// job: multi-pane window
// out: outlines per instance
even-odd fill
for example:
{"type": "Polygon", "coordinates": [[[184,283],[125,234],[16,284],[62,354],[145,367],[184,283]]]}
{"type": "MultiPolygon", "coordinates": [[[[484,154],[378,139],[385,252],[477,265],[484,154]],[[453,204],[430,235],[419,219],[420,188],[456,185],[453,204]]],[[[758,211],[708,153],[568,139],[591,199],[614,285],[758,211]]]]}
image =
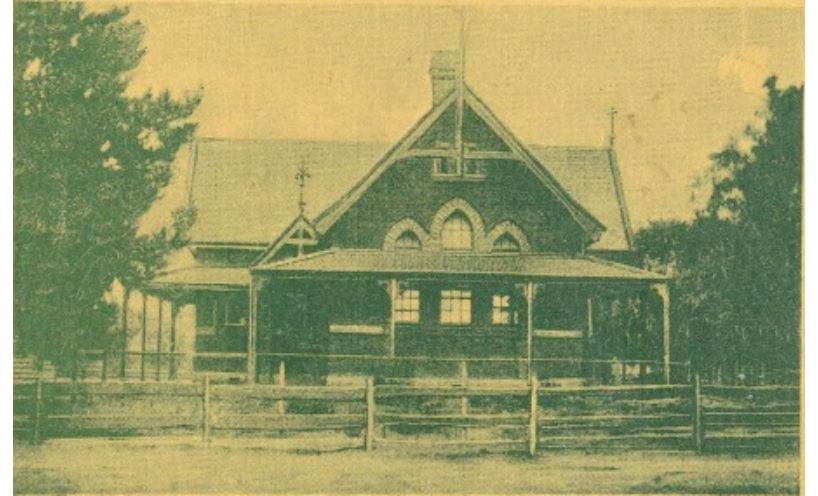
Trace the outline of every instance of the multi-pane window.
{"type": "Polygon", "coordinates": [[[518,241],[510,234],[507,233],[500,236],[493,244],[492,251],[499,252],[520,252],[520,245],[518,241]]]}
{"type": "Polygon", "coordinates": [[[444,222],[441,233],[441,243],[444,250],[471,250],[473,243],[473,232],[471,224],[464,214],[457,212],[453,214],[444,222]]]}
{"type": "Polygon", "coordinates": [[[512,323],[512,318],[510,302],[510,295],[496,295],[498,294],[492,296],[492,316],[491,320],[493,325],[507,325],[512,323]]]}
{"type": "Polygon", "coordinates": [[[420,295],[419,290],[413,289],[405,289],[397,293],[395,297],[394,306],[395,321],[402,323],[415,323],[419,322],[420,316],[420,295]]]}
{"type": "Polygon", "coordinates": [[[456,161],[452,158],[448,157],[445,158],[439,157],[433,159],[433,173],[436,175],[456,175],[458,174],[456,161]]]}
{"type": "Polygon", "coordinates": [[[419,239],[415,233],[411,231],[405,231],[396,239],[395,244],[395,248],[399,250],[421,250],[421,243],[419,239]]]}
{"type": "Polygon", "coordinates": [[[463,325],[471,323],[471,291],[467,290],[441,290],[440,320],[441,324],[450,324],[463,325]]]}

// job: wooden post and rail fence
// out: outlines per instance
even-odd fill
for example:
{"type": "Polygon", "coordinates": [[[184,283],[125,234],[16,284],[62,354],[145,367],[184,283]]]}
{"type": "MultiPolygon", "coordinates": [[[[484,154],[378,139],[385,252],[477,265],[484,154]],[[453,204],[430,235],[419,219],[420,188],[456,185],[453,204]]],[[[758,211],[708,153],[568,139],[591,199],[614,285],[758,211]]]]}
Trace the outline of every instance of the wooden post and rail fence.
{"type": "Polygon", "coordinates": [[[371,376],[358,386],[242,385],[212,383],[209,374],[198,383],[148,382],[43,382],[16,384],[14,395],[14,425],[16,436],[36,442],[53,437],[107,435],[140,435],[198,431],[206,444],[223,433],[265,435],[312,431],[337,431],[362,438],[360,445],[368,451],[383,446],[470,446],[520,449],[532,455],[546,449],[661,449],[698,451],[731,447],[765,449],[775,446],[791,447],[800,439],[799,388],[790,386],[753,387],[702,385],[697,375],[691,385],[651,385],[572,387],[542,387],[535,375],[529,385],[482,385],[432,386],[377,384],[371,376]],[[455,431],[487,434],[476,437],[454,435],[455,431]],[[420,406],[425,401],[440,408],[436,412],[420,406]]]}

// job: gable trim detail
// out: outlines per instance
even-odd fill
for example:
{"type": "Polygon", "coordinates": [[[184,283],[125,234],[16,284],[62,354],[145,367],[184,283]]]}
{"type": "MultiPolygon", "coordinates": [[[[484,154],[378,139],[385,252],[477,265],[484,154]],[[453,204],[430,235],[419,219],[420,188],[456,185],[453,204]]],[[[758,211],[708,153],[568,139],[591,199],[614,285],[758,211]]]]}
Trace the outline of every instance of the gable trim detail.
{"type": "Polygon", "coordinates": [[[256,265],[271,262],[276,253],[284,246],[288,244],[294,244],[291,240],[294,234],[302,229],[310,235],[310,240],[303,239],[298,241],[303,245],[317,245],[318,241],[318,234],[314,225],[302,215],[298,215],[293,221],[271,245],[255,259],[252,265],[256,265]]]}
{"type": "Polygon", "coordinates": [[[518,156],[540,180],[563,204],[567,209],[569,213],[588,234],[592,242],[597,241],[606,227],[583,207],[560,185],[556,179],[547,169],[500,120],[491,110],[471,89],[467,87],[466,101],[477,115],[486,121],[500,137],[518,156]]]}
{"type": "Polygon", "coordinates": [[[325,233],[351,205],[355,203],[363,194],[390,166],[409,150],[412,144],[420,138],[455,101],[457,92],[453,92],[431,109],[399,140],[381,157],[364,177],[360,180],[345,194],[337,200],[315,218],[316,229],[321,233],[325,233]]]}
{"type": "MultiPolygon", "coordinates": [[[[514,158],[522,162],[566,208],[570,215],[587,234],[590,241],[596,242],[606,227],[576,201],[557,181],[554,177],[491,111],[488,107],[467,85],[465,100],[478,117],[482,119],[506,144],[512,152],[502,158],[514,158]]],[[[345,194],[316,217],[315,226],[318,232],[326,233],[335,223],[393,163],[402,158],[412,155],[411,147],[437,120],[455,101],[457,92],[453,92],[428,112],[393,146],[379,159],[366,175],[345,194]]]]}

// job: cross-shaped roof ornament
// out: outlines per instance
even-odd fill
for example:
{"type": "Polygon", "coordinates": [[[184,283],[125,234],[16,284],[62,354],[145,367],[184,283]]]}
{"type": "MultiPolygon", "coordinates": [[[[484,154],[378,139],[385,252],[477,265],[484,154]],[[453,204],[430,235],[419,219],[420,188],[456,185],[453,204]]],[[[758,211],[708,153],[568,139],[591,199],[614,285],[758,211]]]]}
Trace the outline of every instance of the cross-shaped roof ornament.
{"type": "Polygon", "coordinates": [[[609,148],[613,149],[616,137],[615,132],[615,118],[618,112],[615,107],[609,107],[608,114],[610,118],[610,125],[609,144],[609,148]]]}
{"type": "Polygon", "coordinates": [[[303,161],[302,161],[294,178],[298,181],[299,189],[299,199],[298,206],[300,215],[304,216],[306,205],[304,194],[307,178],[308,180],[311,176],[308,169],[303,161]]]}

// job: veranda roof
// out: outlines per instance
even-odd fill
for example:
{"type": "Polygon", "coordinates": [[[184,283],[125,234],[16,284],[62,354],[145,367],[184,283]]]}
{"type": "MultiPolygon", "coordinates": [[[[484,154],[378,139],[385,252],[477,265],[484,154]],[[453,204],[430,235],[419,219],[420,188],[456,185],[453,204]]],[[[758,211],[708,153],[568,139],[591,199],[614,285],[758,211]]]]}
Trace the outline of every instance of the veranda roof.
{"type": "Polygon", "coordinates": [[[199,288],[203,289],[216,287],[231,288],[249,287],[250,277],[249,269],[245,267],[220,267],[194,266],[170,271],[153,279],[150,285],[154,287],[164,287],[168,286],[183,287],[194,289],[199,288]]]}
{"type": "Polygon", "coordinates": [[[650,281],[665,281],[667,276],[595,257],[546,254],[431,252],[413,251],[382,251],[378,250],[337,249],[320,252],[298,258],[290,259],[253,267],[253,271],[283,273],[324,273],[347,274],[352,273],[432,275],[474,275],[537,278],[650,281]]]}

